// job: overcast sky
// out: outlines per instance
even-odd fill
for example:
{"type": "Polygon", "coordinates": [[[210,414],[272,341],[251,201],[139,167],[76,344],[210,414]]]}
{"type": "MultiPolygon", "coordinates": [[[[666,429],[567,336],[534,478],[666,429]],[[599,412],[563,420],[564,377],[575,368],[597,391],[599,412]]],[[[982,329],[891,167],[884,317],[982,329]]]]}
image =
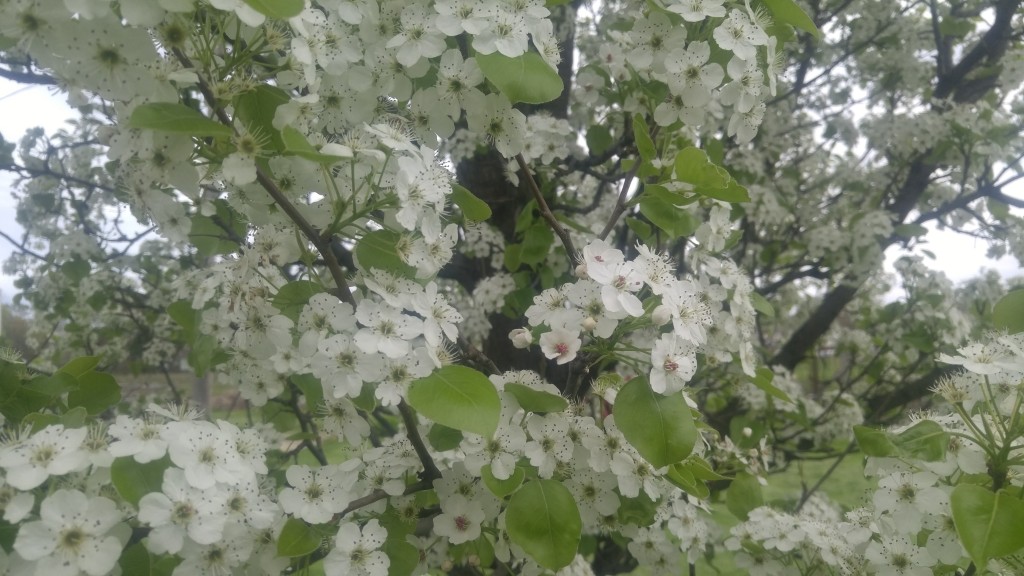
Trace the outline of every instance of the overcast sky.
{"type": "MultiPolygon", "coordinates": [[[[26,87],[0,78],[0,131],[7,141],[17,142],[28,128],[42,126],[50,133],[59,128],[72,113],[65,103],[63,97],[52,93],[48,88],[40,86],[26,87]]],[[[976,239],[953,233],[934,230],[927,235],[928,244],[926,248],[936,255],[938,259],[929,261],[930,267],[942,270],[956,283],[975,276],[983,269],[996,269],[1006,278],[1024,273],[1015,259],[1007,256],[997,261],[986,258],[986,244],[976,239]]],[[[13,181],[7,174],[0,172],[0,230],[15,238],[19,238],[22,230],[15,221],[14,212],[15,203],[11,195],[13,181]]],[[[15,278],[0,272],[0,298],[8,303],[15,292],[13,284],[15,278]]],[[[0,237],[0,261],[6,260],[13,248],[0,237]]],[[[902,254],[899,250],[890,250],[888,255],[890,263],[902,254]]]]}

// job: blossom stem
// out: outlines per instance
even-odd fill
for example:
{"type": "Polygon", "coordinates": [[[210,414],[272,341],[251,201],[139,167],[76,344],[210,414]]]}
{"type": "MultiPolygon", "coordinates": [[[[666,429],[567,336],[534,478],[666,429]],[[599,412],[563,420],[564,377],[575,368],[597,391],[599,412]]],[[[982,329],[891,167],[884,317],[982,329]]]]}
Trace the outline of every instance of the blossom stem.
{"type": "Polygon", "coordinates": [[[571,263],[573,269],[580,263],[580,259],[574,246],[568,231],[560,224],[551,211],[544,198],[522,154],[521,153],[516,155],[517,162],[527,181],[532,194],[537,202],[542,215],[554,232],[560,239],[566,251],[571,263]]]}

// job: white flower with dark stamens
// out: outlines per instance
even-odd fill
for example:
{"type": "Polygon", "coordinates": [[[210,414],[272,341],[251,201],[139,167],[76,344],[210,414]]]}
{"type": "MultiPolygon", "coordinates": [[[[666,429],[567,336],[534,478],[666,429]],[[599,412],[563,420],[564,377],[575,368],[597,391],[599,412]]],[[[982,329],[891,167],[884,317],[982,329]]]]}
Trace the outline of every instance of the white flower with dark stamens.
{"type": "Polygon", "coordinates": [[[460,494],[455,494],[441,501],[442,513],[435,517],[433,522],[435,533],[448,538],[451,544],[459,544],[477,539],[481,533],[481,524],[486,516],[482,506],[460,494]]]}
{"type": "Polygon", "coordinates": [[[100,576],[112,571],[124,546],[116,536],[106,534],[120,522],[121,515],[113,501],[102,497],[90,498],[78,491],[61,489],[55,492],[42,502],[40,509],[40,520],[22,525],[14,543],[14,550],[25,560],[36,561],[35,574],[45,574],[51,576],[70,576],[84,573],[90,576],[100,576]]]}
{"type": "Polygon", "coordinates": [[[357,523],[346,522],[341,525],[335,538],[335,547],[323,561],[324,571],[327,576],[387,576],[390,563],[388,556],[380,549],[387,537],[387,530],[380,525],[379,520],[373,519],[360,529],[357,523]]]}
{"type": "Polygon", "coordinates": [[[40,485],[51,476],[59,476],[82,468],[88,464],[88,454],[80,449],[88,433],[87,428],[66,429],[61,425],[51,425],[20,442],[3,450],[0,454],[0,464],[7,472],[7,483],[20,490],[30,490],[40,485]]]}

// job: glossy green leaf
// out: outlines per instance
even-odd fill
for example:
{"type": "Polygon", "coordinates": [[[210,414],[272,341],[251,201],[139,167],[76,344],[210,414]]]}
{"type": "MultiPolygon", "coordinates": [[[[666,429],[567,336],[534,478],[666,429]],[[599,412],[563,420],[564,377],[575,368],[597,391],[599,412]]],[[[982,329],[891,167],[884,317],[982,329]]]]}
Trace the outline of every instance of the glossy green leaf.
{"type": "Polygon", "coordinates": [[[926,227],[919,224],[910,223],[908,224],[901,224],[894,227],[893,232],[899,236],[906,238],[910,238],[927,235],[928,231],[926,227]]]}
{"type": "Polygon", "coordinates": [[[565,410],[568,406],[568,401],[562,396],[535,389],[523,384],[513,383],[507,383],[503,390],[511,394],[525,411],[538,413],[559,412],[565,410]]]}
{"type": "Polygon", "coordinates": [[[685,492],[700,499],[704,499],[710,496],[710,491],[706,484],[703,480],[697,479],[691,470],[682,463],[677,463],[669,467],[668,472],[665,477],[671,483],[685,492]]]}
{"type": "Polygon", "coordinates": [[[273,121],[277,108],[281,105],[290,101],[290,96],[280,88],[261,83],[255,89],[247,91],[237,96],[234,101],[235,119],[249,130],[269,139],[266,148],[275,151],[284,151],[284,145],[281,133],[273,125],[273,121]]]}
{"type": "Polygon", "coordinates": [[[767,6],[775,20],[780,23],[789,24],[797,28],[810,33],[820,40],[822,35],[811,18],[792,0],[761,0],[767,6]]]}
{"type": "Polygon", "coordinates": [[[171,576],[176,566],[180,563],[181,559],[173,556],[157,556],[150,553],[142,542],[137,542],[123,550],[118,561],[122,574],[134,576],[171,576]]]}
{"type": "Polygon", "coordinates": [[[96,356],[82,356],[71,360],[59,369],[59,371],[70,375],[76,378],[94,370],[99,364],[100,358],[96,356]]]}
{"type": "Polygon", "coordinates": [[[493,85],[513,103],[521,102],[532,104],[542,104],[558,98],[563,91],[563,83],[556,70],[552,68],[535,52],[528,52],[520,56],[512,58],[497,52],[490,54],[476,54],[476,61],[484,75],[493,85]]]}
{"type": "Polygon", "coordinates": [[[149,103],[137,106],[133,111],[129,119],[128,125],[133,128],[184,134],[201,137],[231,137],[233,133],[231,128],[207,117],[193,108],[177,103],[149,103]]]}
{"type": "Polygon", "coordinates": [[[614,406],[615,423],[624,436],[652,466],[658,468],[678,462],[689,456],[698,437],[689,407],[681,394],[663,395],[653,392],[646,377],[640,376],[628,381],[618,393],[614,406]]]}
{"type": "Polygon", "coordinates": [[[746,520],[750,511],[764,504],[761,484],[756,477],[745,472],[740,472],[735,477],[727,490],[726,499],[727,508],[739,519],[746,520]]]}
{"type": "Polygon", "coordinates": [[[897,453],[897,449],[884,431],[879,430],[865,426],[855,425],[853,429],[860,451],[867,456],[878,457],[886,457],[891,456],[897,453]]]}
{"type": "Polygon", "coordinates": [[[110,472],[111,482],[120,496],[128,502],[137,506],[140,499],[148,493],[161,491],[164,471],[172,465],[168,456],[161,459],[145,463],[139,463],[131,457],[116,458],[112,464],[110,472]]]}
{"type": "Polygon", "coordinates": [[[69,407],[83,407],[90,416],[98,415],[107,409],[116,405],[121,399],[120,387],[112,375],[100,372],[91,372],[80,377],[78,389],[68,392],[67,403],[69,407]]]}
{"type": "Polygon", "coordinates": [[[695,218],[688,212],[658,197],[644,193],[641,197],[639,204],[640,211],[645,216],[661,230],[669,236],[665,239],[672,239],[691,236],[696,230],[698,224],[695,218]]]}
{"type": "Polygon", "coordinates": [[[466,188],[454,182],[452,184],[452,201],[459,207],[466,219],[475,222],[480,222],[485,221],[491,217],[492,213],[490,206],[485,202],[474,195],[466,188]]]}
{"type": "Polygon", "coordinates": [[[441,452],[456,449],[465,437],[461,431],[434,422],[427,435],[427,440],[434,449],[441,452]]]}
{"type": "Polygon", "coordinates": [[[752,305],[756,311],[768,318],[775,318],[775,311],[771,303],[760,294],[756,292],[751,292],[750,295],[752,305]]]}
{"type": "Polygon", "coordinates": [[[600,124],[596,124],[588,127],[586,135],[586,141],[587,147],[591,155],[598,156],[602,154],[610,148],[614,142],[613,138],[610,131],[606,126],[600,124]]]}
{"type": "Polygon", "coordinates": [[[984,487],[971,484],[960,484],[955,487],[950,497],[953,520],[960,540],[976,565],[985,566],[989,559],[1002,557],[1020,551],[1024,546],[1024,532],[1020,528],[1021,519],[1024,518],[1024,502],[1004,489],[994,493],[984,487]]]}
{"type": "Polygon", "coordinates": [[[277,547],[277,552],[279,556],[290,558],[304,556],[318,549],[322,540],[319,534],[310,526],[303,521],[296,518],[288,518],[278,538],[277,547]]]}
{"type": "Polygon", "coordinates": [[[949,434],[936,422],[929,420],[922,420],[892,438],[893,444],[907,457],[931,462],[945,459],[949,442],[949,434]]]}
{"type": "Polygon", "coordinates": [[[763,366],[758,368],[752,381],[755,386],[767,394],[777,399],[790,404],[794,404],[794,401],[783,391],[772,384],[774,377],[774,373],[768,368],[763,366]]]}
{"type": "Polygon", "coordinates": [[[508,479],[502,480],[498,479],[493,475],[490,464],[481,467],[481,476],[485,485],[497,498],[502,498],[516,491],[523,482],[526,476],[524,468],[517,467],[513,473],[508,479]]]}
{"type": "Polygon", "coordinates": [[[326,291],[320,283],[306,280],[297,280],[288,283],[281,287],[273,298],[272,303],[281,313],[295,321],[299,316],[311,297],[326,291]]]}
{"type": "Polygon", "coordinates": [[[421,414],[432,421],[456,429],[490,438],[497,428],[501,409],[500,399],[494,384],[481,372],[464,366],[448,365],[426,377],[418,379],[411,384],[408,393],[408,403],[421,414]]]}
{"type": "Polygon", "coordinates": [[[246,4],[262,14],[271,18],[284,20],[298,15],[305,7],[303,0],[244,0],[246,4]]]}
{"type": "Polygon", "coordinates": [[[1009,292],[1005,295],[994,305],[992,315],[992,323],[994,328],[999,329],[1003,329],[1012,334],[1024,331],[1024,289],[1018,289],[1009,292]]]}
{"type": "Polygon", "coordinates": [[[168,305],[167,310],[168,315],[178,324],[182,327],[186,341],[191,342],[194,340],[197,334],[197,326],[200,320],[199,312],[193,309],[189,300],[180,300],[168,305]]]}
{"type": "Polygon", "coordinates": [[[387,230],[379,230],[366,233],[357,243],[354,251],[355,263],[362,270],[369,271],[372,267],[390,271],[406,277],[411,278],[415,276],[415,268],[405,263],[398,254],[397,246],[402,240],[400,234],[387,230]]]}
{"type": "Polygon", "coordinates": [[[576,555],[582,533],[582,523],[578,508],[569,490],[560,481],[539,479],[527,483],[512,496],[506,511],[506,525],[510,540],[521,547],[530,557],[540,565],[551,570],[558,570],[570,564],[576,555]]]}
{"type": "Polygon", "coordinates": [[[328,165],[336,163],[344,159],[341,157],[322,153],[315,148],[300,131],[290,126],[285,126],[281,132],[281,137],[284,148],[283,152],[288,155],[297,156],[316,163],[328,165]]]}
{"type": "Polygon", "coordinates": [[[555,240],[555,236],[546,222],[538,221],[523,232],[523,240],[519,254],[520,262],[531,265],[538,265],[545,262],[550,252],[551,247],[555,240]]]}
{"type": "Polygon", "coordinates": [[[403,538],[393,538],[389,537],[386,541],[382,550],[387,556],[389,560],[388,572],[388,576],[410,576],[419,564],[420,560],[420,553],[418,549],[403,538]]]}
{"type": "Polygon", "coordinates": [[[651,137],[649,128],[642,114],[636,113],[633,117],[633,121],[632,125],[633,129],[634,140],[641,157],[645,162],[649,162],[657,157],[657,150],[654,142],[651,137]]]}
{"type": "Polygon", "coordinates": [[[695,192],[707,197],[731,203],[746,202],[750,200],[747,190],[733,179],[728,171],[712,162],[704,151],[691,146],[683,149],[677,155],[674,162],[674,168],[676,177],[679,181],[692,184],[695,192]]]}

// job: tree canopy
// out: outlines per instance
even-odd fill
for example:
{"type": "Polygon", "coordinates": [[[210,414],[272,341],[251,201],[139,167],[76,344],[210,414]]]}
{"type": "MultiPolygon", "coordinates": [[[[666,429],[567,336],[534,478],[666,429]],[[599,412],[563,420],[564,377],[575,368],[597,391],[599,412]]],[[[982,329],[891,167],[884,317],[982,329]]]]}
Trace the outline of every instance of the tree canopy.
{"type": "Polygon", "coordinates": [[[929,266],[928,235],[937,226],[988,243],[990,255],[1024,258],[1021,131],[1024,15],[1020,0],[669,0],[584,2],[577,0],[0,0],[0,78],[56,87],[81,114],[61,130],[0,137],[0,168],[17,178],[19,236],[2,234],[16,251],[6,264],[32,313],[25,359],[11,352],[0,359],[0,413],[4,418],[0,572],[25,573],[273,574],[320,570],[328,574],[599,574],[715,570],[727,565],[755,574],[1016,574],[1024,570],[1024,538],[1012,527],[1021,513],[1024,357],[1024,297],[992,273],[958,287],[929,266]],[[820,486],[845,458],[865,458],[872,496],[853,509],[823,497],[820,486]],[[786,499],[772,501],[761,491],[777,474],[815,459],[836,464],[786,499]],[[196,413],[178,379],[182,364],[240,409],[196,413]],[[128,374],[169,385],[156,394],[126,385],[128,374]],[[898,247],[917,249],[885,273],[885,254],[898,247]]]}

